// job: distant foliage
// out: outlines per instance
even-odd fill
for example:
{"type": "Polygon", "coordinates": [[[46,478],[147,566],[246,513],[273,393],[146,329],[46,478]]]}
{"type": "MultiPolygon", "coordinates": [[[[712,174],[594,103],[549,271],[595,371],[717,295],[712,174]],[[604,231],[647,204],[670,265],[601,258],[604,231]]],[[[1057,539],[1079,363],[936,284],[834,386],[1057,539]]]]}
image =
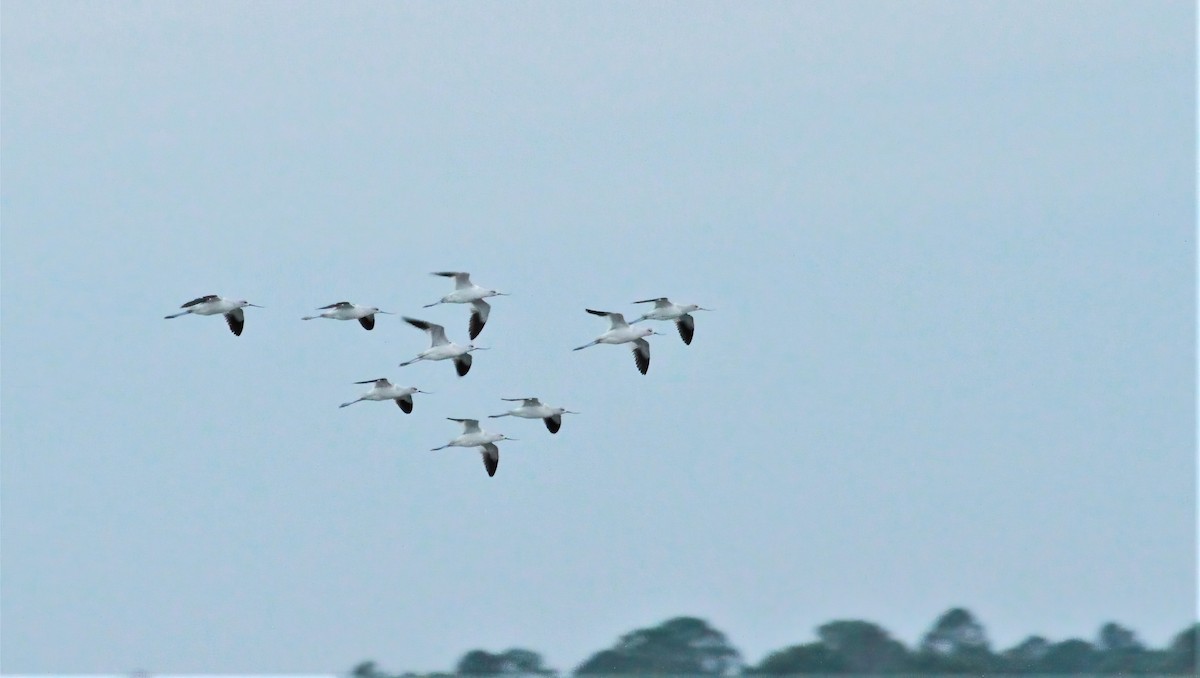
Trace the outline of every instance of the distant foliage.
{"type": "Polygon", "coordinates": [[[910,665],[909,652],[899,641],[894,640],[886,630],[874,623],[860,620],[833,621],[817,628],[818,638],[833,654],[849,673],[893,673],[905,671],[910,665]]]}
{"type": "Polygon", "coordinates": [[[513,676],[554,675],[555,671],[544,666],[541,655],[530,650],[518,648],[513,648],[498,654],[493,654],[483,650],[473,650],[465,654],[458,662],[456,673],[461,676],[513,676]]]}
{"type": "MultiPolygon", "coordinates": [[[[652,628],[638,629],[620,637],[612,647],[595,653],[575,669],[574,675],[730,676],[739,674],[763,676],[860,674],[1029,675],[1200,675],[1197,664],[1198,623],[1179,632],[1165,649],[1147,648],[1132,630],[1110,621],[1100,626],[1093,643],[1078,637],[1055,642],[1034,634],[1007,650],[993,652],[982,623],[964,608],[954,607],[938,617],[912,651],[878,625],[865,620],[836,620],[816,628],[817,642],[800,643],[769,653],[757,666],[744,666],[740,654],[723,634],[698,617],[676,617],[652,628]]],[[[456,678],[462,676],[551,676],[557,672],[544,666],[541,655],[528,649],[513,648],[498,654],[476,649],[461,656],[454,674],[387,674],[370,661],[359,664],[349,674],[351,678],[456,678]]]]}
{"type": "Polygon", "coordinates": [[[1002,659],[993,654],[982,624],[965,608],[953,608],[939,617],[921,640],[917,653],[911,663],[914,670],[924,673],[973,674],[996,672],[1002,668],[1002,659]]]}
{"type": "Polygon", "coordinates": [[[580,665],[574,672],[578,675],[658,674],[675,675],[714,676],[733,675],[741,669],[740,653],[730,645],[724,634],[708,625],[706,621],[692,617],[677,617],[652,628],[636,630],[621,637],[613,647],[595,654],[580,665]]]}

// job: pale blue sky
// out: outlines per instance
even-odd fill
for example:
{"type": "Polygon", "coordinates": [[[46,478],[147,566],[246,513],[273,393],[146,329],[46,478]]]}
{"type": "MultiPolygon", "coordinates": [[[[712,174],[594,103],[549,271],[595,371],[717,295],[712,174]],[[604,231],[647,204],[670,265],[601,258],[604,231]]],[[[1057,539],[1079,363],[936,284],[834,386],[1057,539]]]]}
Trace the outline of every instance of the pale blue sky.
{"type": "Polygon", "coordinates": [[[369,658],[390,669],[448,669],[466,649],[527,646],[568,670],[624,632],[683,613],[706,617],[754,662],[835,618],[873,619],[911,643],[949,606],[974,610],[1000,648],[1031,634],[1092,637],[1101,623],[1116,619],[1156,646],[1196,618],[1195,293],[1195,8],[1188,2],[388,3],[11,3],[2,5],[3,204],[2,649],[4,671],[337,672],[369,658]],[[426,346],[424,335],[389,316],[371,334],[350,323],[298,320],[316,307],[346,298],[446,324],[452,339],[465,339],[465,308],[419,308],[447,292],[441,270],[471,270],[480,284],[513,292],[496,301],[473,372],[460,381],[446,363],[396,367],[426,346]],[[718,309],[698,317],[695,343],[654,336],[650,375],[639,376],[625,348],[570,350],[606,329],[585,307],[633,312],[632,300],[664,295],[718,309]],[[553,437],[537,422],[503,419],[500,472],[489,479],[473,450],[427,451],[459,433],[444,417],[482,417],[506,409],[497,398],[528,395],[580,411],[553,437]],[[238,339],[216,318],[161,319],[186,300],[211,292],[256,302],[238,339]],[[336,408],[361,390],[350,382],[383,376],[431,391],[407,417],[387,403],[336,408]]]}

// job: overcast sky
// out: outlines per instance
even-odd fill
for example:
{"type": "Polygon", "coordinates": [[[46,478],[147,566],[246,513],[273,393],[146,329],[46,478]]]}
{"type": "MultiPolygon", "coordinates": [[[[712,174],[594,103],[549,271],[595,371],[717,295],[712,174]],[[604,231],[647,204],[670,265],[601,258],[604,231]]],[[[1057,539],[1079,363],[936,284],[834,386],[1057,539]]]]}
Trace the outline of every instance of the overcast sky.
{"type": "Polygon", "coordinates": [[[331,672],[371,658],[390,671],[448,669],[469,648],[530,647],[567,671],[626,632],[685,613],[709,619],[754,663],[838,617],[874,620],[910,644],[949,606],[972,609],[1001,649],[1029,635],[1093,638],[1101,623],[1115,619],[1158,647],[1196,618],[1195,10],[1191,2],[321,3],[12,2],[2,5],[3,204],[2,651],[5,672],[331,672]],[[428,345],[424,334],[387,315],[368,333],[353,323],[299,320],[318,306],[346,299],[446,324],[451,340],[466,341],[465,307],[420,308],[451,290],[435,270],[470,270],[479,284],[501,289],[470,375],[459,380],[446,362],[397,367],[428,345]],[[634,300],[663,295],[704,305],[691,347],[660,323],[648,376],[639,375],[625,346],[570,351],[608,328],[584,307],[635,313],[634,300]],[[577,410],[552,437],[538,421],[499,418],[486,426],[509,435],[494,479],[471,449],[428,451],[461,431],[444,417],[484,417],[529,394],[577,410]],[[210,292],[252,301],[242,337],[231,336],[219,317],[162,318],[185,301],[210,292]],[[429,390],[409,416],[386,402],[337,409],[377,376],[429,390]]]}

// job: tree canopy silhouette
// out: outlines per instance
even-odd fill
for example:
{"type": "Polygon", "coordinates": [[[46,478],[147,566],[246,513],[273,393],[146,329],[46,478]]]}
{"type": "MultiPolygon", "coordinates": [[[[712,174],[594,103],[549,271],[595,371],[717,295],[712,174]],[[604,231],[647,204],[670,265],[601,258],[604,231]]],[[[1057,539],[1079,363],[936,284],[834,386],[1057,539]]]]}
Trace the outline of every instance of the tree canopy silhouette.
{"type": "Polygon", "coordinates": [[[693,617],[677,617],[664,622],[656,627],[636,630],[621,637],[613,647],[595,654],[580,665],[574,673],[581,675],[594,674],[659,674],[720,676],[734,674],[741,666],[741,655],[728,641],[723,633],[711,627],[706,621],[693,617]]]}
{"type": "Polygon", "coordinates": [[[554,675],[555,671],[544,666],[542,656],[535,651],[519,648],[512,648],[501,653],[494,654],[478,649],[467,652],[459,661],[455,672],[460,675],[479,676],[518,675],[554,675]]]}

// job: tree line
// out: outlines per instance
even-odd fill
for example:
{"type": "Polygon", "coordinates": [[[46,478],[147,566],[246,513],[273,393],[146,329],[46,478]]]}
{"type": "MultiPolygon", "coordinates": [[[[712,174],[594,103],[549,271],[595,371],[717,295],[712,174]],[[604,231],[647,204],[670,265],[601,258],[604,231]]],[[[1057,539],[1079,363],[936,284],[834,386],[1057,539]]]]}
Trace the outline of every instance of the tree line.
{"type": "Polygon", "coordinates": [[[907,647],[874,622],[859,620],[834,620],[816,628],[816,641],[797,644],[771,652],[757,664],[747,664],[725,635],[701,618],[677,617],[650,628],[637,629],[621,636],[612,647],[596,652],[568,673],[546,667],[540,653],[517,647],[496,654],[477,648],[462,655],[453,672],[426,674],[388,674],[368,660],[350,671],[352,678],[448,678],[462,676],[588,676],[613,675],[772,676],[811,674],[1005,674],[1200,675],[1196,654],[1199,623],[1180,631],[1165,648],[1151,648],[1143,644],[1132,630],[1114,622],[1102,624],[1093,640],[1074,638],[1054,642],[1034,634],[1010,648],[994,651],[982,624],[965,608],[953,608],[939,616],[914,648],[907,647]]]}

